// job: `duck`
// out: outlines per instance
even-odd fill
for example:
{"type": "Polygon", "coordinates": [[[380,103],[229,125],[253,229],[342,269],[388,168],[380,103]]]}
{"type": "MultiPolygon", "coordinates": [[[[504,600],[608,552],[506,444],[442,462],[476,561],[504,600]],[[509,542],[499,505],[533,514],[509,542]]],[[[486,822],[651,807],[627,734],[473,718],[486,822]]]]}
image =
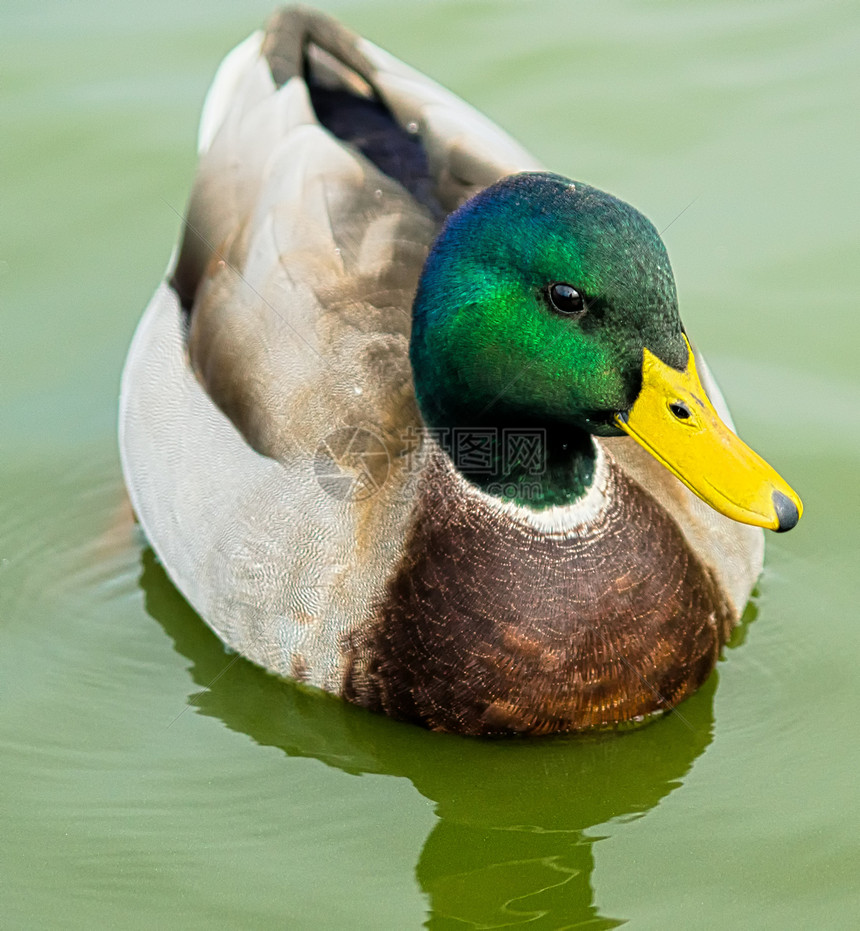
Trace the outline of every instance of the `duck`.
{"type": "Polygon", "coordinates": [[[199,161],[177,250],[133,337],[120,384],[119,447],[126,487],[144,535],[175,586],[228,648],[273,673],[424,728],[472,736],[541,735],[615,728],[672,710],[707,680],[763,568],[764,530],[789,531],[801,518],[802,501],[777,472],[738,438],[719,388],[681,323],[673,274],[664,243],[652,223],[629,203],[548,170],[500,128],[445,88],[319,11],[288,6],[226,56],[204,101],[198,140],[199,161]]]}

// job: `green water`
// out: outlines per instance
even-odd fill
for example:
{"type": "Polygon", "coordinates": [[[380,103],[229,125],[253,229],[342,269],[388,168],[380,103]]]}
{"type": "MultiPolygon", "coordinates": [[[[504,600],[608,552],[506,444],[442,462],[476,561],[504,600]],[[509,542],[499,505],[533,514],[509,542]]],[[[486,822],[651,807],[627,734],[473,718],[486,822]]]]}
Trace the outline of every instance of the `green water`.
{"type": "Polygon", "coordinates": [[[850,927],[860,920],[858,773],[858,473],[860,469],[859,278],[860,10],[854,2],[467,2],[328,2],[322,6],[475,103],[530,146],[550,167],[626,197],[666,229],[687,329],[709,355],[745,435],[798,487],[808,511],[797,531],[771,537],[758,597],[713,679],[677,712],[635,733],[586,739],[486,744],[425,733],[274,679],[228,654],[184,603],[126,520],[114,437],[119,372],[134,325],[167,262],[192,174],[197,115],[220,56],[267,16],[268,2],[195,0],[125,5],[99,0],[5,0],[0,11],[0,851],[0,912],[7,927],[61,927],[538,928],[850,927]]]}

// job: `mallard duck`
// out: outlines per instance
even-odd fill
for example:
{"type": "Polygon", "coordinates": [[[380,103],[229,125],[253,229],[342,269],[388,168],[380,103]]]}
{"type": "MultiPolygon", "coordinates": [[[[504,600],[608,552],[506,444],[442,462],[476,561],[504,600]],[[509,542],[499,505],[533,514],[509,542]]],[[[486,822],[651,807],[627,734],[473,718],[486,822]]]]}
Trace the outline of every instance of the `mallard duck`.
{"type": "Polygon", "coordinates": [[[495,125],[434,82],[317,11],[287,7],[227,56],[207,97],[201,121],[198,165],[180,249],[137,328],[123,373],[119,444],[126,483],[142,528],[173,582],[226,645],[269,670],[431,729],[475,735],[576,731],[614,725],[670,709],[704,682],[750,595],[763,559],[763,527],[783,532],[801,517],[801,501],[777,473],[735,436],[721,393],[681,327],[671,266],[658,231],[635,208],[591,186],[550,173],[495,125]]]}

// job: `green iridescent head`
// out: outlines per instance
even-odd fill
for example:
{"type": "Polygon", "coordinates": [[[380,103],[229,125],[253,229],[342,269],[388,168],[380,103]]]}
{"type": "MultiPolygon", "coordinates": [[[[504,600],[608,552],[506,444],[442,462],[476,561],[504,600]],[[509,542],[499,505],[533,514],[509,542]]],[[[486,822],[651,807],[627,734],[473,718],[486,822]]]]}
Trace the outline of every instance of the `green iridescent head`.
{"type": "Polygon", "coordinates": [[[654,226],[631,206],[599,190],[547,173],[525,173],[505,178],[478,194],[450,216],[428,256],[414,301],[411,358],[417,397],[427,425],[441,429],[440,442],[463,474],[490,493],[539,509],[575,501],[592,485],[596,450],[591,435],[628,434],[707,503],[735,520],[780,531],[792,529],[803,511],[799,497],[783,479],[720,420],[697,373],[695,358],[680,324],[674,281],[665,248],[654,226]],[[525,456],[491,444],[486,462],[458,454],[457,434],[499,434],[504,438],[520,428],[539,428],[545,454],[537,483],[522,483],[537,474],[525,456]]]}
{"type": "Polygon", "coordinates": [[[475,196],[449,217],[428,258],[414,302],[411,354],[417,396],[425,421],[435,428],[491,423],[530,423],[568,425],[598,435],[618,434],[613,417],[633,406],[642,384],[643,351],[645,347],[670,366],[683,369],[688,355],[678,314],[674,280],[663,242],[653,225],[630,205],[591,187],[550,173],[523,173],[503,179],[475,196]]]}

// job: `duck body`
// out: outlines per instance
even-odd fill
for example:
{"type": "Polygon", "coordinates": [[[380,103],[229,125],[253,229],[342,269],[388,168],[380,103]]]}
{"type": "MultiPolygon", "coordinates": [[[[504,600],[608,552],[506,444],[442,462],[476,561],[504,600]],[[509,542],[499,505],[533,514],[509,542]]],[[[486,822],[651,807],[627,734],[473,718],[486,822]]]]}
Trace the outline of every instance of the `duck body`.
{"type": "MultiPolygon", "coordinates": [[[[468,387],[455,383],[470,366],[437,362],[454,343],[459,323],[435,330],[436,303],[422,308],[434,254],[443,251],[475,197],[499,184],[516,200],[528,186],[558,184],[533,158],[487,120],[441,87],[319,13],[291,7],[233,51],[221,66],[203,111],[199,163],[181,249],[141,320],[124,369],[120,407],[120,450],[131,501],[150,542],[178,589],[228,646],[267,669],[429,728],[476,735],[561,732],[608,726],[672,707],[706,680],[761,571],[763,531],[722,516],[686,488],[655,457],[606,421],[581,430],[556,415],[548,387],[540,418],[512,405],[505,416],[443,418],[495,363],[484,346],[468,387]],[[541,472],[522,464],[513,483],[500,472],[479,476],[462,467],[455,446],[465,418],[470,429],[501,445],[517,433],[584,444],[582,478],[574,493],[529,502],[528,489],[541,487],[541,472]]],[[[700,381],[724,421],[729,412],[699,356],[700,381]]]]}

